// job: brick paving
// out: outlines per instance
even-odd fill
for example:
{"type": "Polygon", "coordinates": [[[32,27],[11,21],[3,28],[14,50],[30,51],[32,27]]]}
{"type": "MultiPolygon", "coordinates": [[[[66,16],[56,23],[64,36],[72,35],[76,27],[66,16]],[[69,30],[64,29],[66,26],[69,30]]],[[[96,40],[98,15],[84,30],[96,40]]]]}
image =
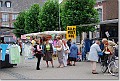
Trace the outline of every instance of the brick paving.
{"type": "Polygon", "coordinates": [[[100,73],[95,75],[91,74],[91,63],[89,62],[78,62],[77,61],[76,66],[69,66],[62,68],[57,68],[58,64],[57,58],[55,61],[54,59],[54,67],[53,69],[50,63],[49,64],[49,68],[46,67],[46,65],[45,61],[42,60],[41,62],[41,66],[40,66],[42,70],[36,70],[36,63],[37,59],[35,58],[33,59],[27,59],[21,63],[16,66],[15,66],[12,68],[6,68],[0,69],[0,79],[3,80],[39,80],[37,79],[43,80],[47,80],[47,79],[51,80],[60,79],[60,80],[64,79],[65,80],[69,79],[76,80],[118,80],[119,78],[120,77],[110,75],[109,73],[102,73],[100,68],[100,64],[98,62],[97,65],[97,71],[100,73]]]}

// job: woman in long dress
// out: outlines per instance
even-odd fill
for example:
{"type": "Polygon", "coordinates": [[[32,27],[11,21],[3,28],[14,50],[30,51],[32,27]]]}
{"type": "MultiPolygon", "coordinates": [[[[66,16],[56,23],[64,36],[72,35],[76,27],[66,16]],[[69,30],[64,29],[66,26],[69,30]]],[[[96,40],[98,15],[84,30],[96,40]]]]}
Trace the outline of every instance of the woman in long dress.
{"type": "Polygon", "coordinates": [[[63,44],[61,38],[60,40],[60,36],[55,37],[57,38],[57,44],[56,49],[57,47],[58,60],[59,64],[58,68],[63,68],[64,67],[63,58],[63,52],[64,52],[63,48],[63,44]],[[59,49],[61,50],[58,50],[59,49]]]}

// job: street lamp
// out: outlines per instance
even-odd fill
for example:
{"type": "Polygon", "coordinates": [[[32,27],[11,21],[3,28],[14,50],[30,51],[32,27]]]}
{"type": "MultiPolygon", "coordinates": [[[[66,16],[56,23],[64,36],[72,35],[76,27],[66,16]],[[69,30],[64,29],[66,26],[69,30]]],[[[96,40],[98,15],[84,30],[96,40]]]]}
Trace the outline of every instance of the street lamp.
{"type": "Polygon", "coordinates": [[[60,20],[60,3],[64,0],[59,0],[59,31],[61,31],[60,20]]]}

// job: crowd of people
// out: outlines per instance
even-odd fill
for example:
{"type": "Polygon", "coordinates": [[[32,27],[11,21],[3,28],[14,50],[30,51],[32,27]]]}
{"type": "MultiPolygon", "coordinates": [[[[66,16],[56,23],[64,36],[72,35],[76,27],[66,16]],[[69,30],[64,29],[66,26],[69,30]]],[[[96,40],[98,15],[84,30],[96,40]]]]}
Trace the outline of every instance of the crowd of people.
{"type": "MultiPolygon", "coordinates": [[[[68,66],[75,66],[76,64],[77,59],[79,54],[80,54],[80,50],[79,52],[78,47],[74,41],[73,43],[71,39],[67,40],[65,39],[61,39],[61,36],[56,36],[54,40],[52,42],[50,39],[46,39],[43,41],[42,41],[39,39],[32,38],[34,39],[31,42],[31,43],[33,47],[33,57],[34,55],[37,59],[37,63],[36,70],[40,70],[40,63],[42,56],[43,58],[43,60],[46,61],[46,67],[49,67],[49,63],[47,62],[51,62],[52,68],[54,68],[53,55],[56,55],[58,57],[58,61],[59,65],[57,68],[62,68],[68,66]]],[[[116,45],[118,46],[115,42],[108,40],[105,38],[104,37],[101,42],[99,41],[100,40],[96,40],[90,47],[87,59],[88,60],[92,63],[92,74],[98,74],[96,70],[96,64],[99,60],[100,56],[99,58],[98,52],[104,52],[105,54],[105,51],[109,52],[110,54],[109,56],[111,57],[113,53],[114,49],[113,51],[113,46],[117,46],[116,45]],[[100,46],[102,42],[103,46],[103,48],[102,50],[100,46]]],[[[83,57],[80,59],[82,60],[85,58],[83,57]]],[[[81,53],[82,55],[82,51],[83,51],[82,49],[81,53]]],[[[115,47],[117,48],[119,47],[115,47]]]]}
{"type": "Polygon", "coordinates": [[[31,41],[31,43],[33,47],[32,52],[33,50],[32,54],[33,53],[32,55],[37,58],[37,63],[36,70],[40,70],[40,65],[41,59],[43,56],[43,60],[46,61],[46,66],[49,67],[49,63],[47,62],[51,62],[52,67],[54,68],[53,57],[53,56],[57,56],[58,57],[58,61],[59,65],[57,68],[62,68],[68,66],[68,65],[70,66],[74,65],[73,66],[77,65],[75,64],[76,62],[76,60],[78,56],[78,48],[75,42],[72,43],[72,41],[70,38],[68,41],[65,39],[61,39],[61,36],[56,36],[54,40],[49,39],[45,38],[44,40],[33,38],[31,41]],[[72,63],[73,62],[75,63],[72,63]]]}

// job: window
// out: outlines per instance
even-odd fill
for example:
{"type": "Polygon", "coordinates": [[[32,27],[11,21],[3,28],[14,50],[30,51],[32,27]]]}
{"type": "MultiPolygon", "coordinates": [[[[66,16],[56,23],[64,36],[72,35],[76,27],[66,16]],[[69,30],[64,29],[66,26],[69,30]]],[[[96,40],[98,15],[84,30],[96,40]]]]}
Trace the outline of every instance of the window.
{"type": "Polygon", "coordinates": [[[10,1],[6,1],[5,3],[6,7],[10,8],[11,6],[11,2],[10,1]]]}
{"type": "Polygon", "coordinates": [[[3,13],[2,16],[2,21],[8,21],[9,19],[9,17],[7,13],[3,13]]]}
{"type": "Polygon", "coordinates": [[[4,2],[0,1],[0,7],[2,7],[2,3],[4,2]]]}
{"type": "Polygon", "coordinates": [[[12,16],[12,20],[16,20],[16,19],[18,15],[19,14],[13,14],[12,16]]]}
{"type": "Polygon", "coordinates": [[[2,23],[2,26],[5,27],[9,27],[9,23],[2,23]]]}
{"type": "Polygon", "coordinates": [[[102,22],[102,10],[103,9],[99,8],[97,9],[98,13],[100,22],[101,20],[102,22]]]}

